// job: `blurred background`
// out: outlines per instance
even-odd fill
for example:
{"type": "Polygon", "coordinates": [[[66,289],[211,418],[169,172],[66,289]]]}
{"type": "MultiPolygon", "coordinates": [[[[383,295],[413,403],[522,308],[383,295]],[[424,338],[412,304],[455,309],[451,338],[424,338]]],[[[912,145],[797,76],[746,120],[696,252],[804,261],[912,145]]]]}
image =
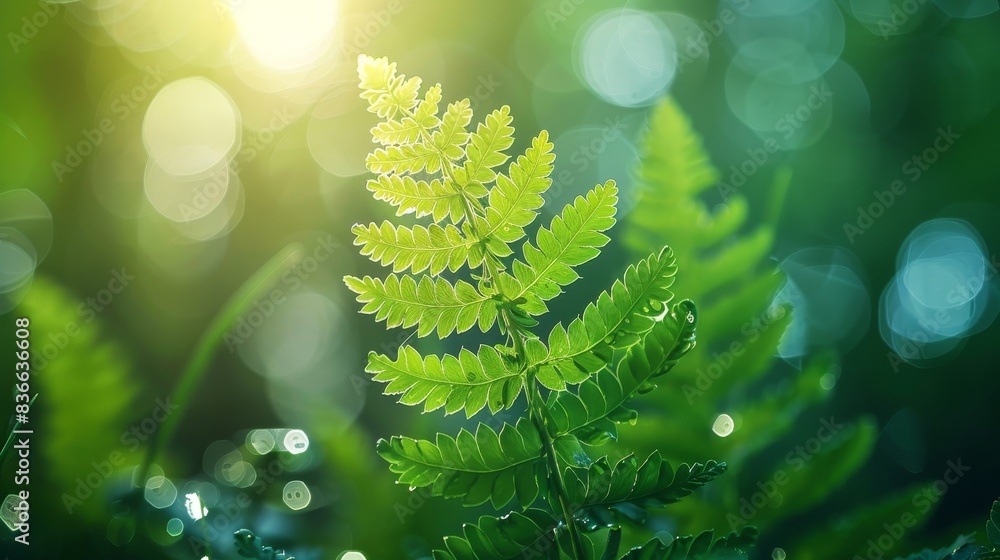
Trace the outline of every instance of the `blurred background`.
{"type": "MultiPolygon", "coordinates": [[[[1000,16],[996,0],[574,0],[482,2],[391,0],[85,0],[58,2],[16,0],[2,8],[0,122],[0,333],[13,342],[16,316],[31,320],[32,370],[30,544],[31,557],[236,558],[231,533],[246,527],[298,559],[421,558],[478,512],[398,486],[373,449],[377,437],[454,432],[467,421],[399,406],[363,373],[368,350],[393,354],[411,332],[386,330],[358,311],[342,275],[383,273],[354,250],[349,226],[393,215],[364,189],[373,116],[357,96],[357,54],[390,57],[403,72],[443,86],[445,101],[469,97],[478,119],[501,105],[510,105],[517,133],[514,154],[545,128],[555,143],[556,171],[543,217],[610,177],[622,187],[621,225],[652,195],[640,170],[651,114],[667,95],[688,116],[719,176],[690,198],[710,214],[745,209],[741,236],[766,228],[767,241],[749,253],[753,271],[781,269],[759,310],[789,309],[745,384],[721,348],[751,343],[778,318],[740,316],[729,335],[702,340],[705,361],[689,363],[668,413],[645,415],[625,439],[640,448],[678,449],[679,460],[728,459],[727,490],[701,492],[674,517],[668,510],[648,530],[663,536],[713,528],[724,533],[746,521],[764,528],[760,558],[872,558],[871,546],[890,559],[979,530],[1000,489],[996,410],[1000,234],[996,128],[1000,125],[1000,16]],[[304,255],[227,332],[190,400],[177,401],[174,390],[204,330],[241,284],[289,243],[300,243],[304,255]],[[139,504],[128,499],[129,480],[163,425],[177,428],[153,466],[139,504]],[[816,467],[776,499],[764,491],[780,465],[792,473],[800,461],[816,467]],[[750,422],[740,406],[769,399],[775,386],[786,396],[750,422]],[[897,537],[888,528],[908,512],[921,525],[897,537]],[[822,427],[841,424],[846,442],[828,445],[822,427]],[[713,365],[733,383],[698,382],[713,365]]],[[[619,238],[620,224],[601,263],[582,268],[583,281],[552,308],[566,320],[638,258],[619,238]]],[[[687,279],[682,257],[678,295],[711,302],[742,294],[737,284],[714,283],[710,266],[687,279]]],[[[3,552],[17,559],[16,502],[8,499],[0,510],[3,552]]],[[[424,351],[453,351],[484,337],[420,341],[424,351]]],[[[17,492],[15,459],[5,459],[0,480],[3,497],[17,492]]],[[[13,417],[13,396],[0,399],[2,418],[13,417]]],[[[3,351],[4,372],[13,372],[13,351],[3,351]]],[[[680,234],[661,240],[684,252],[680,234]]]]}

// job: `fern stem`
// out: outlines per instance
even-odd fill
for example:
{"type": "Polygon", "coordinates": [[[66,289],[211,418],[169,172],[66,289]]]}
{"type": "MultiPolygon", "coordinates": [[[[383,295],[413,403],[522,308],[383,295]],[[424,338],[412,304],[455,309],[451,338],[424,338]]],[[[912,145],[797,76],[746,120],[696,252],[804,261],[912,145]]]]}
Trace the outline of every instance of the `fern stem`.
{"type": "Polygon", "coordinates": [[[304,256],[304,248],[299,243],[293,243],[280,251],[259,269],[232,295],[201,336],[194,352],[188,361],[171,398],[178,408],[165,420],[161,428],[155,433],[139,470],[139,478],[133,479],[139,489],[144,488],[150,468],[157,457],[168,444],[190,405],[194,393],[208,369],[217,348],[226,334],[251,305],[266,293],[285,272],[301,262],[304,256]]]}
{"type": "MultiPolygon", "coordinates": [[[[573,513],[567,501],[564,489],[565,487],[561,472],[558,465],[553,441],[548,431],[544,408],[542,404],[540,390],[533,372],[529,372],[526,381],[526,390],[529,407],[529,415],[540,434],[543,442],[547,468],[550,474],[550,490],[554,495],[558,503],[559,513],[565,524],[570,538],[573,556],[575,560],[585,560],[581,539],[573,519],[573,513]]],[[[516,338],[520,338],[521,334],[517,333],[516,338]]]]}
{"type": "MultiPolygon", "coordinates": [[[[573,514],[567,500],[564,489],[565,487],[558,464],[555,447],[548,429],[548,424],[539,384],[535,377],[535,371],[529,367],[525,379],[525,391],[529,412],[529,418],[541,436],[548,474],[549,490],[556,503],[552,503],[553,509],[557,509],[558,516],[562,518],[570,538],[573,560],[585,560],[580,536],[573,519],[573,514]]],[[[508,311],[504,308],[501,312],[502,322],[513,343],[515,352],[521,360],[527,355],[524,348],[524,334],[511,318],[508,311]]],[[[484,262],[484,271],[489,271],[490,280],[497,274],[488,260],[484,262]]]]}

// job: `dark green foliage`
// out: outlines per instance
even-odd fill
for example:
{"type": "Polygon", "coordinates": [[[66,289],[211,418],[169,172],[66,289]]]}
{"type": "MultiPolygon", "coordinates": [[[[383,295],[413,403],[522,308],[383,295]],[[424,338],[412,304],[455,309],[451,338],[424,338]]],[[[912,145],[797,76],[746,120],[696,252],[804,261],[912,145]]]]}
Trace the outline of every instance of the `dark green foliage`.
{"type": "Polygon", "coordinates": [[[1000,559],[1000,532],[998,528],[1000,524],[1000,499],[993,503],[989,517],[986,523],[986,533],[989,546],[980,546],[975,543],[975,538],[968,535],[960,535],[953,544],[938,550],[926,550],[895,560],[995,560],[1000,559]]]}
{"type": "Polygon", "coordinates": [[[656,538],[641,547],[629,551],[621,560],[746,560],[756,541],[757,535],[757,530],[753,528],[745,528],[739,533],[733,533],[726,537],[713,541],[713,531],[705,531],[696,537],[687,536],[678,538],[667,544],[656,538]]]}
{"type": "MultiPolygon", "coordinates": [[[[711,163],[699,137],[675,101],[666,99],[653,112],[644,142],[639,173],[640,199],[625,222],[624,243],[636,258],[668,240],[673,244],[678,267],[684,271],[673,288],[698,302],[703,326],[698,329],[699,344],[662,383],[666,389],[643,397],[635,404],[656,419],[646,424],[623,430],[622,441],[645,453],[657,449],[669,460],[714,458],[727,461],[737,457],[748,463],[772,463],[774,467],[745,480],[726,478],[712,493],[679,505],[672,511],[682,530],[691,531],[708,526],[733,528],[748,522],[736,514],[746,496],[741,491],[783,469],[788,476],[780,505],[769,504],[754,511],[753,524],[770,528],[822,504],[867,462],[875,445],[877,430],[873,421],[864,417],[840,429],[807,461],[789,463],[785,458],[803,432],[810,438],[821,425],[814,410],[832,394],[819,383],[836,365],[832,355],[822,354],[806,360],[799,372],[787,372],[778,384],[765,377],[772,372],[779,342],[792,317],[788,308],[771,304],[784,279],[770,261],[776,214],[791,176],[785,168],[776,171],[766,223],[748,231],[749,204],[739,189],[727,184],[711,163]],[[728,412],[736,422],[734,432],[718,438],[710,431],[716,416],[728,412]],[[817,428],[801,430],[804,422],[817,428]]],[[[826,526],[813,534],[796,528],[797,541],[784,544],[793,559],[839,560],[856,551],[854,537],[899,517],[895,509],[863,506],[848,514],[843,522],[856,528],[831,542],[826,526]]]]}
{"type": "MultiPolygon", "coordinates": [[[[516,501],[518,509],[500,517],[483,516],[433,553],[436,559],[568,558],[574,560],[619,557],[622,523],[642,524],[648,510],[673,504],[724,472],[726,464],[710,461],[673,466],[656,452],[641,462],[632,454],[614,463],[607,455],[590,456],[594,445],[617,437],[617,423],[637,421],[630,402],[636,394],[647,392],[695,346],[696,310],[689,300],[675,302],[671,289],[677,268],[672,250],[658,243],[572,321],[557,324],[544,339],[531,331],[551,300],[580,277],[575,268],[597,257],[610,239],[605,232],[614,225],[618,190],[612,180],[575,199],[529,239],[554,167],[553,147],[544,131],[503,170],[514,131],[508,107],[494,111],[471,133],[472,112],[468,99],[453,103],[440,115],[441,87],[435,84],[419,98],[421,79],[402,77],[386,59],[359,58],[362,96],[382,121],[371,130],[378,147],[368,158],[368,169],[378,176],[367,183],[375,197],[397,206],[397,214],[432,220],[428,225],[402,226],[389,222],[353,227],[360,253],[393,271],[387,278],[344,278],[363,308],[388,327],[415,328],[418,338],[435,334],[441,338],[476,327],[488,334],[497,324],[506,341],[451,355],[422,355],[414,346],[402,346],[395,356],[370,353],[367,370],[404,404],[472,416],[487,407],[493,415],[511,408],[524,394],[528,414],[512,422],[477,426],[454,437],[438,433],[433,441],[400,436],[378,441],[377,448],[400,483],[473,506],[489,502],[498,509],[516,501]]],[[[712,544],[711,534],[648,545],[625,554],[627,558],[687,558],[744,557],[757,533],[750,528],[712,544]]]]}

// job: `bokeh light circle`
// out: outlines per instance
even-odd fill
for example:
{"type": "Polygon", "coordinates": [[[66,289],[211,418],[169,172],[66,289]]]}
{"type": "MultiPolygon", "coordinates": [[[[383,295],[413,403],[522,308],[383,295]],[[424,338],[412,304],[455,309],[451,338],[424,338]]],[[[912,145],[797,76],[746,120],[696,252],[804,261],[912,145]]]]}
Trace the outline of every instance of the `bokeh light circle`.
{"type": "Polygon", "coordinates": [[[901,246],[897,258],[897,273],[883,291],[879,308],[879,327],[882,338],[900,360],[919,367],[931,367],[949,359],[960,350],[965,339],[992,325],[1000,311],[1000,292],[982,238],[972,225],[962,220],[943,218],[924,222],[914,229],[901,246]]]}
{"type": "Polygon", "coordinates": [[[241,129],[239,113],[233,101],[219,86],[202,77],[191,77],[177,80],[166,85],[157,93],[147,109],[143,123],[143,142],[152,161],[167,173],[181,177],[203,175],[218,169],[220,162],[228,162],[238,149],[241,129]]]}
{"type": "Polygon", "coordinates": [[[778,355],[785,359],[797,358],[814,349],[834,346],[844,350],[852,348],[862,337],[867,330],[871,315],[870,297],[862,277],[860,262],[849,252],[838,247],[819,247],[800,250],[787,257],[780,266],[786,277],[786,282],[775,298],[775,305],[790,304],[792,308],[792,320],[781,339],[778,350],[778,355]]]}
{"type": "Polygon", "coordinates": [[[578,62],[584,83],[597,95],[609,103],[625,107],[650,106],[669,87],[677,71],[677,46],[668,28],[656,17],[646,12],[628,9],[603,11],[590,21],[582,35],[578,47],[578,62]]]}

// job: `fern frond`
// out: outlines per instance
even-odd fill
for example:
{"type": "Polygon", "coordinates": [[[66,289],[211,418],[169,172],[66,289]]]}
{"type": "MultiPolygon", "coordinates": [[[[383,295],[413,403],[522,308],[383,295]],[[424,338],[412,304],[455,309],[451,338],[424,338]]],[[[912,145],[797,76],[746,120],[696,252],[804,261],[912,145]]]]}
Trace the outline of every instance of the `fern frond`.
{"type": "Polygon", "coordinates": [[[470,246],[473,242],[466,239],[457,227],[449,224],[443,227],[435,223],[427,227],[417,225],[412,228],[404,226],[396,226],[385,220],[380,226],[373,223],[366,226],[360,224],[353,226],[352,231],[356,236],[354,244],[361,247],[360,253],[385,266],[391,265],[394,273],[410,270],[413,274],[429,270],[430,275],[436,275],[447,269],[454,272],[460,269],[468,260],[470,246]]]}
{"type": "Polygon", "coordinates": [[[401,216],[412,213],[418,218],[430,215],[434,222],[438,223],[448,216],[453,223],[458,223],[465,215],[462,197],[449,182],[436,179],[430,181],[416,180],[409,176],[385,174],[367,181],[367,189],[373,193],[374,198],[387,202],[397,207],[396,216],[401,216]]]}
{"type": "Polygon", "coordinates": [[[725,472],[726,464],[712,461],[706,463],[682,464],[676,470],[655,451],[641,465],[634,455],[627,456],[611,467],[606,457],[592,463],[586,470],[568,468],[564,477],[570,499],[582,507],[574,517],[590,531],[618,525],[619,517],[623,516],[635,522],[643,523],[646,509],[662,507],[676,502],[725,472]]]}
{"type": "Polygon", "coordinates": [[[434,560],[508,560],[531,557],[543,560],[557,560],[559,556],[558,549],[555,545],[555,531],[558,521],[547,511],[531,508],[522,513],[512,512],[501,517],[487,516],[480,517],[477,523],[465,524],[463,537],[455,536],[444,537],[445,550],[434,550],[433,555],[434,560]]]}
{"type": "Polygon", "coordinates": [[[440,358],[434,355],[423,357],[411,346],[401,347],[396,360],[373,352],[369,354],[366,371],[374,375],[373,379],[378,382],[388,383],[384,394],[401,394],[400,402],[409,405],[424,404],[424,413],[443,407],[448,415],[464,409],[468,418],[488,406],[492,413],[511,407],[522,390],[522,377],[519,368],[494,347],[481,345],[477,355],[466,349],[462,349],[457,356],[445,355],[440,358]]]}
{"type": "Polygon", "coordinates": [[[713,541],[713,531],[702,532],[698,537],[687,536],[677,537],[668,544],[664,543],[656,537],[644,545],[631,550],[620,560],[747,560],[750,556],[750,552],[756,544],[759,532],[753,527],[745,527],[738,533],[731,533],[726,537],[713,541]]]}
{"type": "Polygon", "coordinates": [[[529,507],[539,495],[539,479],[545,481],[541,437],[531,422],[521,418],[516,425],[504,424],[499,433],[481,423],[474,434],[462,428],[457,438],[439,433],[435,442],[398,436],[378,441],[377,452],[390,463],[390,469],[399,475],[398,483],[414,487],[430,487],[432,495],[450,498],[461,497],[466,505],[477,505],[491,501],[496,508],[504,506],[516,496],[522,507],[529,507]]]}
{"type": "Polygon", "coordinates": [[[417,326],[417,336],[424,337],[436,330],[438,337],[443,338],[454,332],[464,332],[478,323],[481,332],[487,332],[497,320],[498,302],[490,296],[482,294],[471,284],[460,280],[453,285],[445,279],[421,276],[419,283],[410,276],[389,275],[385,280],[369,277],[359,278],[352,276],[345,277],[345,284],[357,294],[357,301],[364,304],[361,313],[375,314],[377,321],[385,321],[388,328],[417,326]]]}
{"type": "Polygon", "coordinates": [[[651,379],[666,373],[693,345],[696,322],[693,304],[687,300],[677,303],[670,312],[650,330],[641,343],[630,347],[625,357],[614,371],[606,368],[580,385],[577,390],[555,393],[549,399],[548,408],[556,434],[573,433],[584,442],[593,444],[617,437],[616,423],[635,420],[635,413],[624,406],[634,393],[652,387],[647,384],[651,379]]]}
{"type": "MultiPolygon", "coordinates": [[[[485,218],[477,219],[479,232],[484,239],[494,238],[508,244],[525,236],[524,228],[532,223],[537,215],[537,210],[545,203],[541,195],[550,187],[555,156],[552,152],[553,146],[546,131],[542,131],[538,136],[533,139],[531,147],[513,163],[508,167],[508,175],[497,174],[496,183],[489,193],[489,205],[486,210],[485,218]]],[[[498,256],[509,256],[509,252],[498,256]]]]}
{"type": "MultiPolygon", "coordinates": [[[[700,137],[693,128],[689,119],[673,98],[668,97],[651,113],[649,126],[652,131],[645,137],[642,164],[639,178],[642,182],[652,185],[670,185],[668,190],[679,195],[692,196],[716,184],[719,178],[718,173],[711,162],[700,137]]],[[[642,216],[653,217],[653,210],[647,207],[637,207],[633,211],[640,211],[642,216]]],[[[657,219],[662,222],[664,214],[658,214],[657,219]]]]}
{"type": "MultiPolygon", "coordinates": [[[[377,146],[367,158],[368,169],[381,176],[367,183],[375,197],[395,205],[397,215],[431,216],[431,225],[403,226],[387,222],[354,226],[355,242],[362,254],[394,271],[386,279],[345,277],[366,312],[390,327],[416,327],[419,337],[435,332],[440,338],[478,326],[484,333],[499,321],[508,343],[443,355],[421,355],[416,348],[404,345],[394,357],[370,352],[366,370],[402,403],[471,417],[487,408],[494,414],[512,406],[524,390],[528,412],[516,422],[496,429],[481,423],[474,432],[462,429],[455,438],[440,433],[431,441],[398,436],[378,441],[377,450],[403,485],[430,488],[430,495],[461,499],[469,507],[489,502],[498,509],[516,498],[523,510],[500,517],[482,517],[433,553],[435,560],[488,560],[536,557],[552,560],[615,560],[622,538],[620,528],[614,527],[605,542],[586,534],[615,524],[618,514],[637,520],[646,509],[675,502],[723,472],[725,464],[682,464],[676,472],[657,452],[641,464],[631,455],[613,465],[605,458],[594,462],[585,446],[617,435],[616,422],[632,421],[637,414],[625,406],[635,393],[651,389],[651,380],[667,372],[694,345],[695,309],[688,299],[670,307],[676,265],[672,251],[666,247],[635,264],[567,326],[556,324],[545,343],[532,330],[552,299],[580,277],[576,268],[598,256],[614,224],[618,190],[612,180],[575,199],[530,239],[523,239],[536,219],[550,185],[555,157],[547,131],[540,131],[523,154],[509,160],[514,131],[508,105],[492,112],[470,132],[473,113],[468,98],[451,104],[440,115],[441,89],[433,85],[419,101],[420,79],[401,76],[387,59],[358,58],[362,96],[383,122],[371,129],[377,146]],[[452,282],[436,276],[468,267],[471,279],[452,282]],[[528,509],[544,490],[547,509],[528,509]],[[521,256],[512,257],[520,240],[521,256]]],[[[671,556],[703,548],[678,539],[665,549],[671,556]]],[[[722,237],[742,216],[738,212],[708,233],[722,237]]],[[[650,544],[643,557],[663,557],[661,548],[650,544]]],[[[670,209],[657,219],[671,218],[685,210],[670,209]]]]}
{"type": "Polygon", "coordinates": [[[467,157],[463,165],[455,170],[456,180],[466,192],[474,196],[482,196],[486,194],[485,185],[493,182],[497,176],[493,169],[507,162],[508,158],[505,152],[513,143],[513,128],[509,105],[492,111],[470,136],[466,152],[467,157]]]}
{"type": "Polygon", "coordinates": [[[579,278],[573,267],[578,266],[600,255],[599,248],[607,244],[609,238],[602,233],[614,225],[618,190],[613,181],[608,181],[605,185],[596,187],[585,196],[578,196],[573,203],[565,207],[561,215],[554,218],[548,228],[543,227],[537,232],[535,245],[525,241],[523,252],[526,263],[516,259],[512,266],[513,275],[521,289],[515,294],[506,294],[510,300],[515,301],[525,298],[521,308],[532,315],[539,315],[548,311],[545,301],[553,299],[562,292],[562,287],[570,284],[579,278]]]}
{"type": "Polygon", "coordinates": [[[553,370],[549,375],[557,375],[572,383],[578,383],[604,367],[606,351],[600,351],[606,347],[626,347],[639,341],[653,326],[656,318],[663,314],[666,306],[674,297],[669,288],[673,283],[676,272],[675,260],[670,247],[664,247],[658,254],[654,254],[627,268],[622,279],[615,281],[610,290],[601,293],[595,303],[588,304],[582,316],[572,321],[567,328],[558,323],[550,333],[548,339],[548,356],[537,364],[542,376],[545,369],[553,370]]]}

